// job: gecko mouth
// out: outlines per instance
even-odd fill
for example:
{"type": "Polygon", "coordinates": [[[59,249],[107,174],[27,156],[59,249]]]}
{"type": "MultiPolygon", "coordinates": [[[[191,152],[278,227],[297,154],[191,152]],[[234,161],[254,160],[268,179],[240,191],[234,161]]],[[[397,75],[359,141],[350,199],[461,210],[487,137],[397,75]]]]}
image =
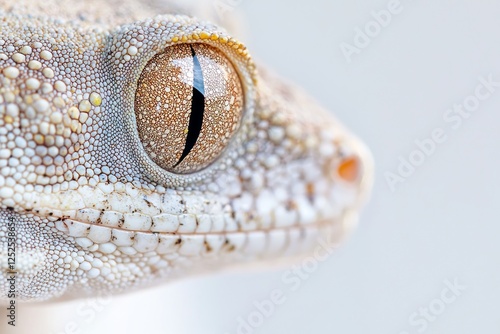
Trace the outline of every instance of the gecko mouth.
{"type": "MultiPolygon", "coordinates": [[[[46,299],[32,282],[37,282],[47,286],[53,296],[60,296],[64,291],[58,283],[61,278],[56,270],[49,269],[65,266],[65,262],[61,264],[48,252],[60,246],[62,250],[66,249],[77,254],[76,262],[80,256],[83,262],[66,264],[73,270],[73,265],[89,279],[108,274],[105,267],[99,267],[99,260],[128,256],[135,261],[151,261],[156,258],[162,259],[151,266],[154,274],[160,276],[163,271],[173,270],[172,278],[190,272],[203,272],[228,266],[240,265],[256,259],[260,263],[275,263],[273,259],[284,259],[311,252],[320,246],[335,248],[351,229],[352,211],[345,211],[340,218],[319,220],[311,224],[249,231],[229,231],[194,233],[180,233],[136,231],[85,223],[72,219],[50,216],[44,217],[29,213],[22,213],[0,210],[0,228],[11,220],[18,223],[18,232],[32,242],[19,244],[17,251],[18,263],[16,269],[19,273],[18,279],[21,299],[32,300],[46,299]],[[102,253],[97,257],[93,254],[102,253]],[[53,278],[47,280],[47,275],[53,278]]],[[[0,261],[0,277],[6,274],[7,264],[0,261]]],[[[3,261],[5,249],[0,248],[0,257],[3,261]]]]}
{"type": "Polygon", "coordinates": [[[339,242],[351,231],[354,211],[346,210],[336,218],[319,220],[306,225],[297,225],[247,230],[223,230],[180,232],[181,231],[164,232],[127,229],[123,226],[108,226],[101,224],[93,224],[74,219],[50,216],[44,217],[48,221],[47,226],[54,228],[66,235],[75,239],[76,244],[85,250],[93,252],[98,251],[105,254],[111,254],[118,250],[127,255],[134,255],[138,253],[176,254],[189,257],[225,253],[237,253],[253,257],[261,255],[270,256],[294,255],[306,252],[317,244],[320,239],[327,236],[339,242]]]}

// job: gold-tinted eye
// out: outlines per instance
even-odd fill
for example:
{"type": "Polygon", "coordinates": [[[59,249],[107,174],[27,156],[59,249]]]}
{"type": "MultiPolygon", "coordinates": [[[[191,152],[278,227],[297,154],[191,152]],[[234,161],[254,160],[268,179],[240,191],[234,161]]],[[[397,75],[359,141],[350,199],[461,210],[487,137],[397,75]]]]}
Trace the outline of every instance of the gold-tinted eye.
{"type": "Polygon", "coordinates": [[[139,79],[135,99],[135,110],[138,133],[146,152],[155,163],[166,170],[177,173],[191,173],[206,167],[214,161],[222,152],[239,126],[242,117],[244,100],[242,86],[238,75],[232,64],[219,50],[204,44],[183,44],[170,47],[150,60],[144,69],[139,79]]]}

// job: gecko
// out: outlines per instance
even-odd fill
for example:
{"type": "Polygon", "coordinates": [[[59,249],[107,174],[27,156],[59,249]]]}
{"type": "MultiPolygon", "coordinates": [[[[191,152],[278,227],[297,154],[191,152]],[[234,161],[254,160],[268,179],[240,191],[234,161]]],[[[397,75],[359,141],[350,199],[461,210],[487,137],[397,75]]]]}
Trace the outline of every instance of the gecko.
{"type": "Polygon", "coordinates": [[[98,0],[79,1],[59,0],[4,0],[0,6],[0,302],[7,302],[12,283],[8,278],[15,277],[15,299],[26,303],[80,298],[105,292],[118,295],[199,273],[295,257],[311,251],[320,239],[339,241],[350,231],[371,188],[373,168],[371,155],[366,145],[304,91],[253,60],[247,47],[214,19],[199,19],[196,10],[172,1],[98,0]]]}

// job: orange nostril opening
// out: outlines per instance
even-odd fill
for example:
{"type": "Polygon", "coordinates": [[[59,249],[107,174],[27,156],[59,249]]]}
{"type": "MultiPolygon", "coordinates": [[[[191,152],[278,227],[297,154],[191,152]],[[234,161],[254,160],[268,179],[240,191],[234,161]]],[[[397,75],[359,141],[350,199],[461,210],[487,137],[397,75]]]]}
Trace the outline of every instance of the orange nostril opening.
{"type": "Polygon", "coordinates": [[[344,181],[351,182],[358,180],[360,174],[361,166],[360,162],[358,158],[353,156],[349,156],[351,157],[346,157],[342,160],[338,166],[337,170],[338,174],[344,181]]]}

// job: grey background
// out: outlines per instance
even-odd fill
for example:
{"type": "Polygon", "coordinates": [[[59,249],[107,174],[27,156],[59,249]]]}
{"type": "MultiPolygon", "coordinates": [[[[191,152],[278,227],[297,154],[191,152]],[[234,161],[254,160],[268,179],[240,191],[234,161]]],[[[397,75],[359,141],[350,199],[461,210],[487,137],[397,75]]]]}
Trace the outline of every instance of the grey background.
{"type": "MultiPolygon", "coordinates": [[[[88,309],[84,301],[35,309],[27,308],[25,314],[45,312],[52,315],[47,333],[63,332],[65,319],[73,319],[84,333],[237,333],[237,317],[246,317],[254,310],[253,301],[266,299],[274,288],[286,290],[286,300],[254,333],[378,333],[382,334],[418,333],[421,328],[409,324],[410,315],[440,298],[446,280],[457,281],[466,288],[433,322],[429,321],[425,333],[500,333],[499,301],[500,295],[499,283],[500,226],[498,216],[499,190],[500,88],[454,131],[443,119],[444,112],[474,93],[479,77],[491,75],[500,82],[500,3],[495,1],[401,0],[402,11],[348,63],[340,50],[341,42],[353,43],[355,28],[373,20],[370,12],[387,8],[389,1],[289,1],[241,0],[231,15],[241,15],[248,28],[244,40],[255,57],[302,86],[364,140],[372,149],[376,164],[376,181],[371,201],[363,212],[359,226],[348,242],[325,262],[294,293],[284,288],[280,278],[284,268],[261,272],[229,273],[187,279],[155,289],[115,298],[95,311],[91,321],[77,310],[88,309]],[[391,192],[383,174],[397,171],[399,156],[407,158],[417,148],[414,141],[429,138],[434,128],[443,128],[447,137],[414,173],[391,192]]],[[[19,322],[28,322],[21,310],[19,322]]]]}

